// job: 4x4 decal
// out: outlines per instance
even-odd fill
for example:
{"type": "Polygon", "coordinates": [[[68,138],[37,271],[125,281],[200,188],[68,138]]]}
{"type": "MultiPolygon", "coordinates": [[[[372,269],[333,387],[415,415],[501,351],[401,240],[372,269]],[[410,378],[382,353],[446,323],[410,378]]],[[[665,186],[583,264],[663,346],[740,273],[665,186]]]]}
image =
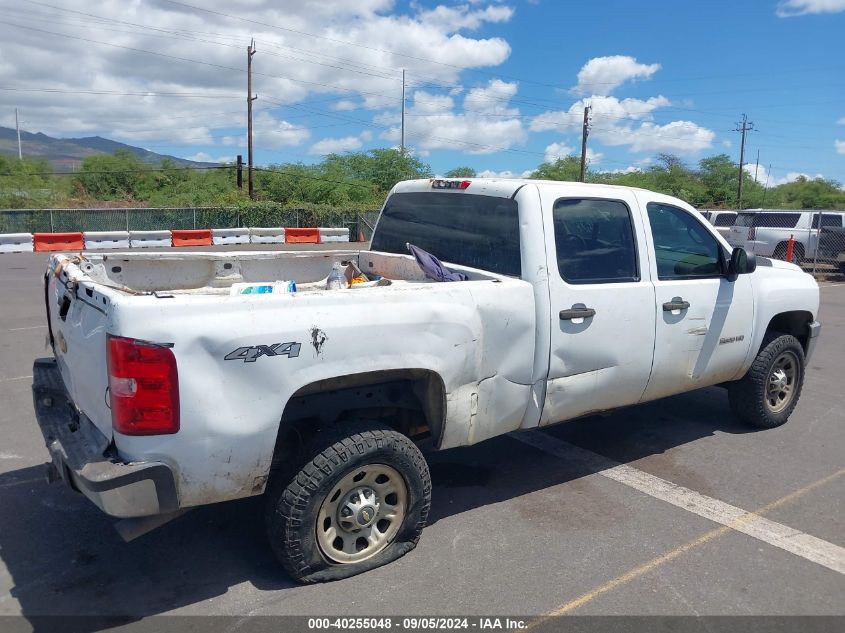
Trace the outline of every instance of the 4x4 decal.
{"type": "Polygon", "coordinates": [[[289,342],[287,343],[278,343],[270,345],[261,345],[244,347],[240,347],[225,356],[223,360],[241,360],[246,363],[251,362],[255,362],[260,356],[286,356],[290,358],[298,357],[300,353],[301,344],[296,342],[289,342]]]}

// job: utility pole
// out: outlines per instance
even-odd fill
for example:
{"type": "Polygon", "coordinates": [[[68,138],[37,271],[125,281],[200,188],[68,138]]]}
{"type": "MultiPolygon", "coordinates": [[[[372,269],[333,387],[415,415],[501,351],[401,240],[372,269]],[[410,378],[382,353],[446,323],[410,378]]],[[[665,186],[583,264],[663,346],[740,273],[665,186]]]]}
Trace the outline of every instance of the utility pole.
{"type": "Polygon", "coordinates": [[[761,207],[765,208],[765,201],[767,193],[769,178],[771,174],[771,164],[769,164],[767,171],[767,175],[765,184],[764,189],[763,199],[761,205],[761,207]]]}
{"type": "Polygon", "coordinates": [[[585,182],[586,159],[587,141],[589,133],[589,128],[590,124],[589,115],[591,107],[590,105],[585,105],[584,111],[582,131],[582,142],[580,168],[580,182],[585,182]]]}
{"type": "Polygon", "coordinates": [[[402,92],[401,115],[401,130],[400,151],[400,155],[404,158],[405,148],[405,76],[405,70],[403,67],[402,72],[402,92]]]}
{"type": "Polygon", "coordinates": [[[238,189],[243,189],[243,157],[239,154],[237,157],[237,185],[238,189]]]}
{"type": "Polygon", "coordinates": [[[759,165],[759,158],[760,152],[758,148],[757,152],[757,156],[755,166],[754,180],[757,182],[758,173],[759,165]]]}
{"type": "Polygon", "coordinates": [[[746,114],[743,113],[742,117],[742,121],[735,124],[738,126],[734,131],[741,132],[741,150],[739,167],[738,188],[738,196],[737,206],[740,211],[742,208],[743,172],[744,160],[744,152],[747,132],[753,130],[753,122],[748,122],[746,114]]]}
{"type": "Polygon", "coordinates": [[[248,79],[247,111],[248,117],[248,192],[251,199],[255,198],[253,179],[253,171],[254,167],[253,154],[253,128],[252,103],[258,96],[253,96],[252,85],[252,58],[255,53],[255,43],[253,39],[248,47],[248,63],[247,67],[248,79]]]}
{"type": "Polygon", "coordinates": [[[19,160],[22,160],[22,147],[21,142],[19,122],[18,115],[18,110],[19,109],[15,108],[15,117],[16,123],[17,139],[19,155],[19,160]]]}

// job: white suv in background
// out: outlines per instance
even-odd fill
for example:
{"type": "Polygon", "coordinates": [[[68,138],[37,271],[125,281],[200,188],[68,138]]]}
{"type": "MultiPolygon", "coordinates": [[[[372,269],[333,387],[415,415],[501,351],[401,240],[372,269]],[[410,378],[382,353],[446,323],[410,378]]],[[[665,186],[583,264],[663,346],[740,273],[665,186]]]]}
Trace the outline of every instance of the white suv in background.
{"type": "Polygon", "coordinates": [[[729,236],[730,230],[736,220],[738,214],[737,211],[727,210],[702,210],[701,213],[716,229],[726,240],[729,236]]]}
{"type": "Polygon", "coordinates": [[[739,213],[727,236],[728,242],[735,247],[740,247],[757,255],[785,259],[788,241],[792,236],[794,240],[793,263],[800,264],[806,258],[814,258],[818,245],[819,233],[828,227],[843,227],[845,223],[845,212],[821,211],[754,209],[739,213]]]}

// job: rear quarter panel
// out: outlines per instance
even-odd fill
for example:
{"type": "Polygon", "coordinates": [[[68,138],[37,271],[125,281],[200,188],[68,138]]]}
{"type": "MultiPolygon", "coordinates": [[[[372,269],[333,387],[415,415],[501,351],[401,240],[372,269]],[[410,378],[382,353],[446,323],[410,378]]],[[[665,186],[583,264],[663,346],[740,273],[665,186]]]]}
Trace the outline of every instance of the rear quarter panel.
{"type": "Polygon", "coordinates": [[[175,436],[133,437],[114,435],[120,454],[129,459],[156,459],[170,464],[177,474],[181,506],[191,506],[260,493],[264,489],[279,425],[287,401],[299,388],[317,381],[371,371],[414,368],[431,370],[441,377],[446,388],[447,410],[442,446],[463,445],[518,428],[527,404],[534,356],[534,305],[531,284],[506,278],[500,281],[476,281],[300,294],[221,297],[202,296],[150,297],[125,297],[113,307],[114,331],[120,335],[174,344],[180,379],[181,429],[175,436]],[[261,356],[254,362],[223,359],[238,347],[292,343],[301,345],[298,356],[261,356]]]}

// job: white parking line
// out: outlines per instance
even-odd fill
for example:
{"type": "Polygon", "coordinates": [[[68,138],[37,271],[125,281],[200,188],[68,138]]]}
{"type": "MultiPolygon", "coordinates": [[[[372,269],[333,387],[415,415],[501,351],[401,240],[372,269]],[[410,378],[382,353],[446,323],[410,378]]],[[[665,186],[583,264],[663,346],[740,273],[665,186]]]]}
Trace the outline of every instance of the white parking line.
{"type": "Polygon", "coordinates": [[[0,383],[10,382],[15,381],[29,379],[33,377],[32,375],[24,375],[26,376],[21,376],[8,378],[4,378],[0,379],[0,383]]]}
{"type": "Polygon", "coordinates": [[[12,332],[17,331],[29,330],[45,328],[47,326],[45,325],[39,325],[37,326],[33,326],[14,328],[10,328],[8,331],[12,332]]]}
{"type": "Polygon", "coordinates": [[[624,464],[620,464],[603,456],[567,443],[542,432],[512,434],[511,437],[537,449],[573,463],[585,466],[596,473],[656,498],[747,535],[845,575],[845,548],[836,545],[710,497],[624,464]]]}

